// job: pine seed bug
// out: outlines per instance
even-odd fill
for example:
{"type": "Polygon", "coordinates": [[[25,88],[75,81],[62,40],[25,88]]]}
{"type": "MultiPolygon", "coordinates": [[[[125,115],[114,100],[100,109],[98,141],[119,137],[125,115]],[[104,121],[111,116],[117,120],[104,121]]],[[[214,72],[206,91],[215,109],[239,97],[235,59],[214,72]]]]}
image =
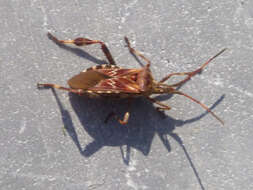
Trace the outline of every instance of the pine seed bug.
{"type": "MultiPolygon", "coordinates": [[[[92,40],[85,38],[77,38],[73,40],[59,40],[48,32],[48,36],[57,44],[73,44],[77,46],[83,46],[95,44],[99,44],[109,63],[110,64],[105,64],[94,66],[83,71],[79,74],[71,78],[68,82],[70,88],[63,87],[55,84],[48,83],[44,84],[38,83],[37,88],[54,88],[63,90],[80,95],[86,95],[92,98],[96,97],[117,98],[127,98],[131,103],[131,99],[139,97],[143,97],[155,104],[159,105],[158,110],[170,110],[170,107],[150,97],[152,94],[176,94],[184,96],[198,104],[202,107],[214,117],[224,126],[224,122],[205,105],[194,98],[176,89],[178,87],[185,83],[197,74],[200,74],[203,69],[214,59],[224,52],[226,48],[222,49],[221,51],[211,58],[200,67],[194,71],[190,72],[181,72],[169,74],[159,81],[156,81],[153,77],[150,69],[151,63],[143,54],[131,47],[131,45],[127,37],[125,37],[125,41],[129,50],[133,55],[138,56],[144,60],[147,64],[141,68],[135,68],[131,69],[121,68],[117,66],[109,50],[103,41],[96,40],[92,40]],[[174,84],[169,85],[163,83],[173,76],[186,76],[184,79],[174,84]]],[[[106,119],[107,122],[109,118],[114,117],[121,125],[127,124],[130,116],[130,105],[122,120],[114,113],[110,113],[106,119]]]]}

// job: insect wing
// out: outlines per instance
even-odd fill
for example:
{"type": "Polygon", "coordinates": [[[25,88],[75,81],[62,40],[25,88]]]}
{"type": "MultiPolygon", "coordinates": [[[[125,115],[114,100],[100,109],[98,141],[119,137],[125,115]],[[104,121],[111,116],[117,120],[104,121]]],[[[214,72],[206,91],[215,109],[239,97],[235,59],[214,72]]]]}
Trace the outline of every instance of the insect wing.
{"type": "Polygon", "coordinates": [[[127,78],[123,77],[119,78],[112,78],[103,80],[99,82],[96,86],[89,88],[89,90],[91,90],[95,92],[97,91],[101,91],[105,93],[121,93],[119,92],[128,93],[139,93],[140,91],[139,86],[133,81],[127,78]]]}
{"type": "Polygon", "coordinates": [[[108,76],[108,77],[115,78],[113,77],[118,77],[129,76],[137,73],[140,72],[140,69],[127,69],[117,68],[113,68],[111,69],[100,69],[96,70],[96,71],[108,76]]]}
{"type": "Polygon", "coordinates": [[[92,67],[86,70],[75,76],[68,81],[69,86],[74,89],[79,89],[90,90],[94,92],[111,93],[122,93],[120,92],[129,93],[139,93],[140,91],[139,85],[136,83],[137,77],[137,75],[140,71],[140,69],[125,69],[119,68],[115,66],[105,65],[97,65],[99,66],[92,67]]]}
{"type": "Polygon", "coordinates": [[[90,71],[83,72],[71,78],[68,82],[69,86],[74,89],[87,89],[91,87],[93,87],[101,81],[109,78],[108,76],[102,73],[98,72],[94,70],[88,70],[90,71]]]}

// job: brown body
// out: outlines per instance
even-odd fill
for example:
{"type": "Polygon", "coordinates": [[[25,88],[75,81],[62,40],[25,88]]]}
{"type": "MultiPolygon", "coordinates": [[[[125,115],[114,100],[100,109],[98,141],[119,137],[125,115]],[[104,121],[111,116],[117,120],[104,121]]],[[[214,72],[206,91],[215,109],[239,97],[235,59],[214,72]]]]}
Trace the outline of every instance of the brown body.
{"type": "Polygon", "coordinates": [[[154,81],[149,69],[147,66],[141,69],[126,69],[120,68],[114,65],[104,64],[103,65],[95,66],[90,68],[71,78],[68,82],[69,86],[73,89],[83,89],[84,93],[92,97],[100,97],[98,96],[107,97],[126,98],[130,98],[142,96],[148,96],[154,93],[154,81]]]}
{"type": "MultiPolygon", "coordinates": [[[[117,67],[109,50],[103,42],[95,40],[91,40],[84,38],[78,38],[74,40],[59,40],[49,33],[49,37],[58,44],[73,44],[80,46],[94,44],[100,44],[101,48],[110,63],[92,67],[71,78],[68,82],[70,88],[66,88],[55,84],[38,84],[38,87],[46,87],[57,88],[81,95],[86,95],[92,98],[100,97],[123,98],[131,99],[142,96],[146,98],[150,101],[159,105],[158,110],[169,110],[170,107],[150,97],[153,94],[178,94],[186,97],[199,104],[223,124],[223,121],[218,117],[206,106],[197,100],[186,94],[175,89],[177,87],[183,84],[189,80],[195,75],[200,73],[204,67],[216,57],[225,51],[225,48],[206,62],[199,68],[193,72],[171,73],[159,81],[155,81],[150,70],[150,61],[139,52],[132,48],[127,38],[124,37],[130,52],[136,56],[139,56],[147,62],[145,66],[139,69],[128,69],[117,67]],[[174,75],[186,75],[185,79],[177,83],[170,85],[164,84],[164,82],[174,75]]],[[[107,117],[106,122],[112,115],[122,124],[127,124],[130,114],[128,110],[124,116],[123,120],[119,119],[116,114],[112,113],[107,117]]]]}

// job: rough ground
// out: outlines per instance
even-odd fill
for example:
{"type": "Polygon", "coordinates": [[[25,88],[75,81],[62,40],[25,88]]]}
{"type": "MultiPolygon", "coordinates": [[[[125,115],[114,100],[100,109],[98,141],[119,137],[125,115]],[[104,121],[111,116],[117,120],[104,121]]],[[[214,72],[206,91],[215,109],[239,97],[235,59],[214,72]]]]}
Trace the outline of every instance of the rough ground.
{"type": "Polygon", "coordinates": [[[147,190],[166,189],[181,190],[226,189],[224,190],[253,189],[253,127],[253,52],[253,2],[245,0],[226,1],[222,0],[203,0],[193,1],[179,0],[83,1],[79,0],[71,1],[14,0],[10,1],[0,0],[0,103],[0,189],[8,190],[19,189],[80,189],[122,189],[147,190]],[[128,51],[122,38],[127,35],[135,47],[144,53],[152,62],[151,68],[155,78],[159,79],[169,73],[194,70],[209,58],[226,46],[229,50],[213,61],[203,73],[197,76],[180,89],[209,106],[226,122],[224,127],[220,123],[198,105],[185,98],[177,96],[158,98],[174,108],[161,117],[151,104],[144,100],[137,100],[133,106],[129,124],[121,127],[116,121],[111,121],[107,124],[102,123],[107,115],[112,109],[121,115],[127,107],[125,101],[117,102],[91,100],[72,95],[62,91],[36,90],[36,82],[50,82],[66,86],[66,81],[85,68],[100,64],[105,58],[98,46],[80,48],[72,46],[59,47],[46,37],[48,30],[61,39],[70,39],[82,36],[106,42],[118,64],[123,67],[140,67],[140,65],[128,51]]]}

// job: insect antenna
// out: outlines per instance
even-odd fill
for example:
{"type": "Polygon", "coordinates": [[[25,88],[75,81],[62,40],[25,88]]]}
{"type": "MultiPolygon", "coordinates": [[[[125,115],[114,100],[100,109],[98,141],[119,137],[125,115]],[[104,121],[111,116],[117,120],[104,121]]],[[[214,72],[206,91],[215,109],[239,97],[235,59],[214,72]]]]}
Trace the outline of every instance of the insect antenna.
{"type": "Polygon", "coordinates": [[[205,109],[207,112],[211,113],[213,117],[215,117],[223,126],[224,124],[224,122],[214,113],[205,105],[199,101],[192,97],[182,92],[175,90],[174,90],[170,93],[178,94],[186,97],[195,102],[205,109]]]}
{"type": "Polygon", "coordinates": [[[194,76],[197,74],[200,74],[205,67],[214,59],[220,55],[226,50],[228,49],[226,48],[223,49],[218,53],[214,56],[212,57],[207,61],[199,68],[194,71],[190,72],[186,72],[172,73],[168,75],[161,80],[160,79],[159,83],[163,83],[164,82],[173,76],[182,76],[187,75],[187,77],[183,80],[179,82],[172,85],[170,86],[177,87],[175,86],[180,86],[189,80],[194,76]]]}

